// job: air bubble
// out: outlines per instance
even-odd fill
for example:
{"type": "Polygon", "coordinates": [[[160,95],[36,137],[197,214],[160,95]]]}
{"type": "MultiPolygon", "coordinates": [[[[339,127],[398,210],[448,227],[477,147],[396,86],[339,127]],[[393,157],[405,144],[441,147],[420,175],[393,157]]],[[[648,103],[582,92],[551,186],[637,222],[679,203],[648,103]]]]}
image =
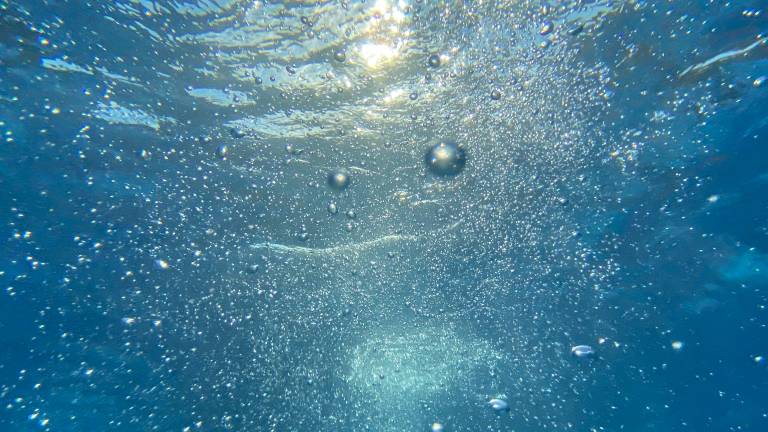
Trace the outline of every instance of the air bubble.
{"type": "Polygon", "coordinates": [[[229,154],[230,151],[228,146],[226,145],[220,145],[217,149],[216,153],[220,158],[225,159],[226,159],[229,154]]]}
{"type": "Polygon", "coordinates": [[[495,411],[497,412],[501,412],[505,411],[509,409],[509,404],[504,399],[498,398],[492,398],[488,403],[491,408],[495,411]]]}
{"type": "Polygon", "coordinates": [[[344,190],[350,186],[351,180],[349,175],[346,171],[340,170],[329,172],[327,178],[327,182],[330,187],[336,191],[340,191],[344,190]]]}
{"type": "Polygon", "coordinates": [[[579,345],[572,347],[571,352],[573,356],[580,358],[585,358],[590,357],[594,355],[594,350],[591,346],[587,345],[579,345]]]}
{"type": "Polygon", "coordinates": [[[549,21],[545,21],[540,28],[540,34],[544,36],[545,35],[547,35],[551,33],[554,27],[553,23],[549,21]]]}
{"type": "Polygon", "coordinates": [[[433,174],[439,176],[453,176],[457,175],[463,170],[466,163],[466,152],[461,146],[452,141],[447,140],[439,142],[428,149],[424,159],[428,169],[433,174]]]}

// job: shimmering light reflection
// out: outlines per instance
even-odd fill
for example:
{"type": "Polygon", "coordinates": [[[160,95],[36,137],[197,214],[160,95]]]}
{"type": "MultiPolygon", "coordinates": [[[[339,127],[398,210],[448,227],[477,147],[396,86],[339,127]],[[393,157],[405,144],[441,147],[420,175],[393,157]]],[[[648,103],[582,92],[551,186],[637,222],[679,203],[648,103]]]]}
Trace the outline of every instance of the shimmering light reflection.
{"type": "Polygon", "coordinates": [[[377,0],[371,11],[374,16],[381,17],[382,20],[389,21],[393,21],[397,23],[404,21],[405,17],[403,10],[407,7],[407,3],[401,0],[395,6],[386,0],[377,0]]]}
{"type": "Polygon", "coordinates": [[[405,94],[405,90],[401,89],[394,89],[388,94],[383,98],[383,102],[388,104],[393,102],[405,94]]]}
{"type": "Polygon", "coordinates": [[[370,68],[375,68],[389,62],[398,57],[405,44],[407,34],[401,30],[401,24],[406,20],[405,10],[408,5],[402,0],[394,4],[386,0],[378,0],[370,10],[371,19],[364,33],[371,36],[377,42],[366,42],[360,45],[357,51],[363,63],[370,68]]]}
{"type": "Polygon", "coordinates": [[[383,64],[390,62],[398,56],[400,47],[403,45],[401,43],[396,46],[392,46],[387,44],[375,43],[365,43],[359,47],[359,55],[368,67],[374,68],[383,64]]]}

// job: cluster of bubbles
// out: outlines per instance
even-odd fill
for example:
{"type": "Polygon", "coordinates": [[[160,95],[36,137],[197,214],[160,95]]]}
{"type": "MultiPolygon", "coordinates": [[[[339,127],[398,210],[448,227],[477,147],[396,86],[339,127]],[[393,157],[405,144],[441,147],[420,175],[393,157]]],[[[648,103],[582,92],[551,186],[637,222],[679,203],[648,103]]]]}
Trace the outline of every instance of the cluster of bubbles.
{"type": "MultiPolygon", "coordinates": [[[[450,140],[444,140],[430,146],[427,150],[424,156],[424,163],[428,171],[432,174],[438,177],[452,177],[457,175],[463,171],[467,160],[466,151],[464,147],[450,140]]],[[[350,174],[344,170],[333,170],[327,174],[327,183],[330,188],[335,191],[342,191],[346,189],[350,186],[351,182],[350,174]]],[[[501,95],[493,96],[499,91],[495,90],[491,97],[498,101],[501,95]]],[[[224,152],[219,152],[223,158],[226,153],[226,146],[224,152]]],[[[334,213],[329,206],[329,212],[334,213]]]]}

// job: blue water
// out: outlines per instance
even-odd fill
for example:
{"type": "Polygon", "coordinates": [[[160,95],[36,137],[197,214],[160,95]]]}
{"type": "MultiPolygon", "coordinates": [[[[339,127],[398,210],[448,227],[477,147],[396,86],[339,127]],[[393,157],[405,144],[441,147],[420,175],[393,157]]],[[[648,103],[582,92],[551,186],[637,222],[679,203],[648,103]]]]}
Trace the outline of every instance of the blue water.
{"type": "Polygon", "coordinates": [[[768,74],[768,6],[762,1],[433,1],[266,2],[262,0],[0,0],[0,372],[0,431],[768,431],[768,74]]]}

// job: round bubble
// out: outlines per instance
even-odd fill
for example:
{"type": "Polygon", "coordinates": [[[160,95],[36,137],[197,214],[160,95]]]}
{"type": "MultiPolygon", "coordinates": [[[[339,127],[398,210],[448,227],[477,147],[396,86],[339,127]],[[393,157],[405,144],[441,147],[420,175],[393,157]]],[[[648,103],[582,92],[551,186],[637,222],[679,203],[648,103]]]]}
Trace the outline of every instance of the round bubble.
{"type": "Polygon", "coordinates": [[[432,424],[431,429],[432,432],[442,432],[444,431],[444,427],[441,423],[437,422],[436,422],[432,424]]]}
{"type": "Polygon", "coordinates": [[[226,159],[230,152],[229,149],[230,148],[226,145],[220,145],[217,149],[217,154],[220,158],[225,159],[226,159]]]}
{"type": "Polygon", "coordinates": [[[492,100],[500,100],[502,95],[500,90],[498,89],[493,89],[491,92],[490,96],[492,100]]]}
{"type": "Polygon", "coordinates": [[[327,177],[327,182],[330,187],[335,190],[339,191],[343,190],[350,186],[351,180],[349,174],[345,171],[341,170],[337,170],[329,173],[327,177]]]}
{"type": "Polygon", "coordinates": [[[466,163],[466,153],[463,147],[452,141],[445,140],[431,146],[425,154],[425,163],[429,171],[433,174],[439,176],[453,176],[457,175],[463,170],[466,163]]]}
{"type": "Polygon", "coordinates": [[[428,61],[428,65],[434,68],[438,68],[441,64],[441,60],[439,55],[437,54],[433,54],[429,56],[428,61]]]}
{"type": "Polygon", "coordinates": [[[540,34],[543,35],[547,35],[553,31],[554,25],[551,21],[547,21],[542,24],[542,25],[540,29],[540,34]]]}
{"type": "Polygon", "coordinates": [[[329,214],[334,215],[338,213],[338,207],[336,203],[335,202],[331,202],[330,204],[329,202],[327,209],[329,213],[329,214]]]}

